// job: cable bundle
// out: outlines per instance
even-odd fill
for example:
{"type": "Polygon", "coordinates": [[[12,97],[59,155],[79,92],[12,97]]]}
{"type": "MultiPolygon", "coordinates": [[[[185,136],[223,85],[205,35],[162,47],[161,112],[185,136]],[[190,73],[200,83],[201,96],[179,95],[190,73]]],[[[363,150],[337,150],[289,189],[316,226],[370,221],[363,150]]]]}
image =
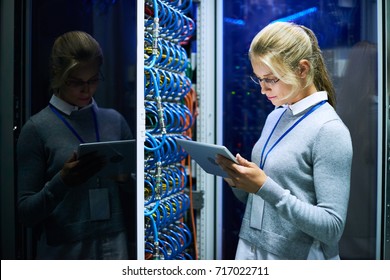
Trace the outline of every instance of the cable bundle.
{"type": "Polygon", "coordinates": [[[145,207],[150,208],[153,204],[158,202],[158,200],[164,199],[182,192],[187,183],[185,171],[183,166],[179,165],[180,166],[168,166],[162,169],[161,185],[161,189],[157,197],[155,185],[156,186],[155,174],[152,172],[145,173],[145,186],[144,190],[145,202],[145,207]]]}
{"type": "MultiPolygon", "coordinates": [[[[165,120],[165,128],[167,133],[173,133],[180,134],[191,128],[193,124],[193,117],[188,107],[184,104],[171,103],[167,102],[162,102],[163,116],[165,120]]],[[[158,134],[162,132],[159,119],[158,110],[158,106],[156,102],[152,101],[145,101],[146,124],[146,128],[150,133],[154,134],[158,134]]]]}
{"type": "MultiPolygon", "coordinates": [[[[175,71],[179,73],[184,71],[188,68],[188,63],[187,54],[184,48],[172,42],[160,38],[158,46],[158,53],[155,58],[154,62],[156,66],[168,69],[168,70],[175,71]]],[[[144,56],[147,60],[145,61],[149,64],[151,62],[150,58],[152,58],[153,52],[153,37],[151,33],[146,33],[145,37],[144,48],[144,56]]]]}
{"type": "Polygon", "coordinates": [[[190,91],[191,87],[191,80],[186,76],[173,72],[168,71],[158,68],[151,68],[149,69],[145,69],[144,79],[145,87],[145,99],[152,99],[159,95],[163,99],[170,101],[175,101],[182,100],[186,94],[190,91]]]}
{"type": "Polygon", "coordinates": [[[183,160],[184,160],[187,154],[177,145],[175,139],[182,136],[175,136],[171,135],[167,136],[160,136],[156,135],[154,136],[148,132],[146,132],[147,137],[145,143],[145,171],[151,172],[151,171],[157,169],[159,164],[163,167],[164,166],[178,164],[183,160]]]}
{"type": "Polygon", "coordinates": [[[155,18],[159,18],[161,29],[159,33],[161,38],[166,39],[172,41],[181,42],[187,40],[193,33],[195,29],[195,24],[193,20],[185,15],[191,8],[193,2],[188,0],[186,1],[150,1],[145,1],[145,13],[151,17],[145,19],[145,30],[149,30],[154,28],[155,18]],[[184,6],[184,10],[182,9],[184,6]]]}
{"type": "Polygon", "coordinates": [[[192,0],[165,0],[145,0],[144,68],[145,104],[146,128],[144,149],[145,153],[144,173],[145,219],[145,259],[193,259],[188,250],[193,241],[193,236],[186,222],[187,213],[191,206],[190,197],[183,192],[187,184],[187,174],[183,162],[188,155],[176,143],[175,138],[189,138],[187,131],[193,126],[194,118],[191,111],[186,104],[187,97],[191,91],[191,80],[184,74],[189,66],[187,52],[181,45],[189,39],[195,28],[194,21],[184,14],[191,10],[192,0]]]}

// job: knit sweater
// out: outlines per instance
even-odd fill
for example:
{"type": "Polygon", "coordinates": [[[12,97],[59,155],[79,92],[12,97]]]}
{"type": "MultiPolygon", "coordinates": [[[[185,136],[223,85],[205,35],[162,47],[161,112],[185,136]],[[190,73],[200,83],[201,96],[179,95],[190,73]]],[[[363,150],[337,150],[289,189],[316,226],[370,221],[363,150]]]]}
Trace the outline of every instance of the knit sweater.
{"type": "MultiPolygon", "coordinates": [[[[64,164],[77,149],[80,142],[71,131],[48,106],[28,120],[22,129],[17,145],[18,183],[18,212],[20,219],[26,226],[39,228],[45,240],[47,246],[59,249],[60,255],[41,256],[41,257],[58,259],[77,258],[95,259],[101,257],[89,252],[72,252],[66,249],[78,241],[85,250],[89,250],[81,244],[86,240],[124,231],[123,215],[118,192],[118,187],[113,180],[102,178],[98,187],[96,175],[80,186],[69,187],[61,180],[60,171],[64,164]],[[101,186],[108,189],[110,219],[95,221],[90,219],[90,190],[99,188],[101,186]]],[[[85,142],[92,142],[96,141],[92,108],[95,110],[99,127],[100,141],[107,141],[133,138],[131,132],[124,118],[116,110],[98,108],[95,104],[89,108],[72,112],[68,115],[61,112],[62,115],[77,132],[85,142]]]]}
{"type": "MultiPolygon", "coordinates": [[[[327,102],[304,119],[283,138],[269,154],[263,169],[267,176],[267,180],[256,194],[246,194],[235,190],[237,196],[243,199],[247,196],[246,207],[239,236],[255,245],[255,246],[278,256],[282,259],[306,259],[314,240],[318,240],[326,258],[333,258],[338,255],[338,242],[343,232],[346,219],[350,185],[350,176],[352,156],[352,145],[350,135],[348,130],[331,106],[327,102]]],[[[295,115],[289,108],[279,108],[270,113],[266,121],[261,137],[255,145],[252,152],[252,161],[259,164],[262,151],[266,141],[279,118],[283,114],[270,139],[265,152],[303,115],[311,108],[295,115]]]]}

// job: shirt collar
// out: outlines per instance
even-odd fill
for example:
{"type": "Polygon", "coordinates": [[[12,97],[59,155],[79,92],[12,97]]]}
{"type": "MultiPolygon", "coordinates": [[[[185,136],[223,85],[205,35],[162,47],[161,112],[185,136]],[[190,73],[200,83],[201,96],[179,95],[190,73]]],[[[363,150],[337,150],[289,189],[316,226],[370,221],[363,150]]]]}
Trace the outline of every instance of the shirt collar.
{"type": "Polygon", "coordinates": [[[52,95],[51,99],[50,99],[49,103],[59,110],[67,115],[72,115],[70,114],[74,111],[77,111],[87,109],[93,106],[95,103],[94,99],[92,99],[92,102],[88,105],[81,108],[80,108],[77,106],[72,105],[66,102],[55,95],[52,95]]]}
{"type": "Polygon", "coordinates": [[[316,104],[324,100],[328,100],[327,92],[325,91],[319,91],[321,92],[316,92],[293,104],[292,105],[288,105],[289,109],[291,110],[293,115],[296,115],[302,112],[316,104]]]}

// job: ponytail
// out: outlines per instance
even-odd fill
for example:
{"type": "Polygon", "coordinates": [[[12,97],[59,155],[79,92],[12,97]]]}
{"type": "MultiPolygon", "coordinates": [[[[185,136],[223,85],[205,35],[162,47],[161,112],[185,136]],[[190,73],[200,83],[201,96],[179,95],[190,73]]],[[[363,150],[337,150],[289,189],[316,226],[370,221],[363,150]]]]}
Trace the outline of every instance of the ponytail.
{"type": "Polygon", "coordinates": [[[328,95],[328,101],[332,107],[336,107],[335,91],[325,64],[321,50],[319,47],[317,39],[313,32],[309,29],[303,26],[300,26],[306,33],[309,37],[312,44],[312,50],[314,73],[313,82],[316,87],[318,91],[326,91],[328,95]]]}

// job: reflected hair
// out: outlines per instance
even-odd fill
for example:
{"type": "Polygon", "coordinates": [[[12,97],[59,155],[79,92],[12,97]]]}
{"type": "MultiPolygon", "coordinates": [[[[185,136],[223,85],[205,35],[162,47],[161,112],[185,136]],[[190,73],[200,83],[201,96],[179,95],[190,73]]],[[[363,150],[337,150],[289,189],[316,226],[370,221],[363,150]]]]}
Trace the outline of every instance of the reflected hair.
{"type": "Polygon", "coordinates": [[[63,85],[71,72],[73,70],[82,63],[97,61],[100,67],[103,63],[103,54],[99,44],[92,36],[85,32],[81,31],[71,31],[66,33],[65,33],[56,39],[53,45],[50,60],[51,88],[55,93],[63,85]]]}
{"type": "Polygon", "coordinates": [[[309,62],[310,67],[304,87],[314,83],[318,91],[326,91],[328,95],[328,102],[335,108],[335,94],[333,85],[331,81],[323,58],[321,49],[319,48],[318,41],[314,33],[309,28],[289,22],[276,22],[268,25],[257,34],[252,40],[249,51],[249,59],[253,62],[259,63],[268,67],[276,77],[285,83],[292,86],[292,92],[284,98],[289,98],[297,94],[298,90],[301,86],[301,80],[298,74],[300,70],[299,65],[301,60],[305,59],[309,62]]]}

